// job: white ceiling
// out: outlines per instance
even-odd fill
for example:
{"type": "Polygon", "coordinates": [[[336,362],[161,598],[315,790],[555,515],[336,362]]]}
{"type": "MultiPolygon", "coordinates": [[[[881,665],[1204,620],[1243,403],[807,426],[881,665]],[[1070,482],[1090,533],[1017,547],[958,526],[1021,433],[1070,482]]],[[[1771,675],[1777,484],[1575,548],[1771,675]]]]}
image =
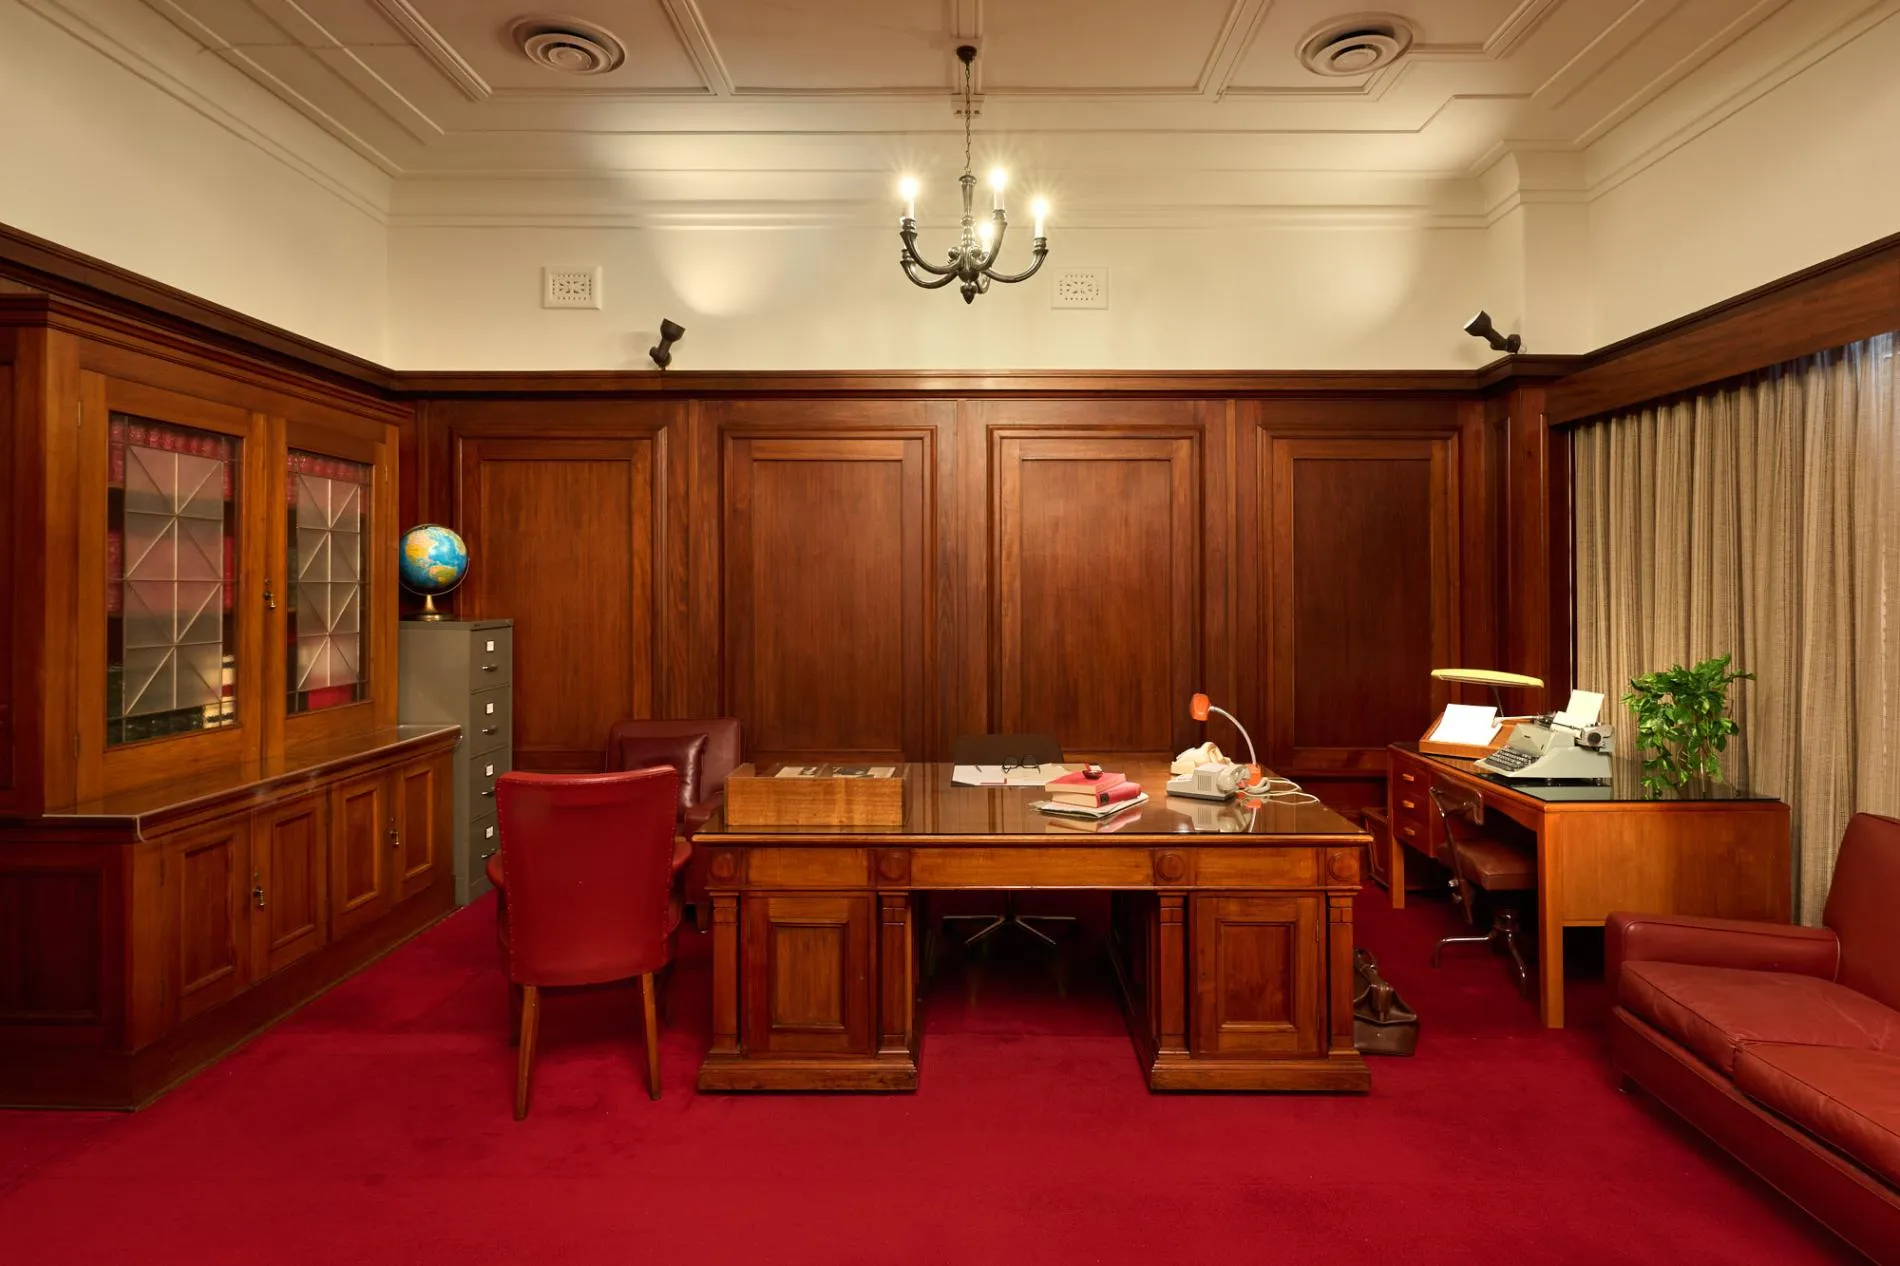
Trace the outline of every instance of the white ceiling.
{"type": "Polygon", "coordinates": [[[1469,214],[1481,173],[1505,152],[1535,156],[1580,190],[1729,110],[1895,9],[1893,0],[1389,0],[1418,36],[1397,65],[1355,78],[1326,78],[1304,68],[1297,51],[1314,29],[1350,13],[1357,0],[552,0],[556,12],[595,21],[626,43],[627,62],[607,75],[569,76],[530,63],[506,35],[536,0],[145,0],[145,4],[395,178],[398,212],[524,214],[558,205],[578,215],[672,206],[681,218],[778,219],[893,203],[895,174],[913,168],[927,179],[925,219],[948,212],[961,153],[956,44],[978,42],[977,163],[1006,162],[1022,185],[1050,191],[1069,222],[1133,220],[1171,203],[1230,209],[1413,206],[1469,214]]]}

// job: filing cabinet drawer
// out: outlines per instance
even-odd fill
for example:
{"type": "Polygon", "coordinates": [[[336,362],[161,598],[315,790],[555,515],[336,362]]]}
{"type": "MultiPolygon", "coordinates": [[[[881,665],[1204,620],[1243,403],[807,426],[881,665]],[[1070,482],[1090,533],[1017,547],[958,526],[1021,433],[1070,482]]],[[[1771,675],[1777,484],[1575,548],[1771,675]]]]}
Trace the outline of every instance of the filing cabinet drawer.
{"type": "Polygon", "coordinates": [[[512,681],[512,629],[506,627],[473,630],[470,636],[469,655],[470,691],[481,691],[512,681]]]}
{"type": "Polygon", "coordinates": [[[469,834],[471,855],[475,869],[480,870],[499,849],[500,839],[497,819],[491,811],[490,816],[473,819],[469,824],[469,834]]]}
{"type": "Polygon", "coordinates": [[[507,748],[511,742],[512,714],[512,690],[503,684],[495,689],[479,691],[472,695],[469,710],[471,730],[471,751],[477,760],[484,754],[507,748]]]}
{"type": "Polygon", "coordinates": [[[512,768],[511,753],[504,751],[471,754],[469,776],[469,816],[471,820],[486,816],[493,816],[495,812],[495,784],[500,775],[512,768]]]}

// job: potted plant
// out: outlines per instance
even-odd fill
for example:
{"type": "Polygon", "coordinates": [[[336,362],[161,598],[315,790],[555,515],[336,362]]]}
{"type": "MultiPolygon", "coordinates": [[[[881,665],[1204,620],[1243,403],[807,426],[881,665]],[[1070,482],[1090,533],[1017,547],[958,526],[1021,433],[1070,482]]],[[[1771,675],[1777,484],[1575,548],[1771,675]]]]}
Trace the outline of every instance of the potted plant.
{"type": "Polygon", "coordinates": [[[1752,673],[1729,672],[1731,657],[1725,654],[1685,668],[1680,664],[1633,678],[1623,702],[1635,712],[1637,746],[1643,757],[1643,787],[1652,795],[1683,786],[1696,776],[1720,777],[1722,771],[1720,755],[1726,748],[1728,737],[1740,729],[1727,714],[1728,687],[1731,681],[1754,678],[1752,673]]]}

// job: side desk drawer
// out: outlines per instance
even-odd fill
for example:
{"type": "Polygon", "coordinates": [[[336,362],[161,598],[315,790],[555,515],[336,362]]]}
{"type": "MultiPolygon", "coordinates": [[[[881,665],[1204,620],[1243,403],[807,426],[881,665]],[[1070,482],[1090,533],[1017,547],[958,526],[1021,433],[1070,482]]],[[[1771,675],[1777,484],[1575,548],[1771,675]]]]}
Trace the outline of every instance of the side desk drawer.
{"type": "Polygon", "coordinates": [[[494,628],[472,631],[469,649],[469,690],[480,691],[512,681],[512,628],[494,628]]]}
{"type": "Polygon", "coordinates": [[[497,820],[492,811],[492,802],[483,802],[491,807],[489,816],[471,820],[469,828],[471,859],[475,868],[479,870],[499,849],[500,840],[497,820]]]}
{"type": "Polygon", "coordinates": [[[512,714],[512,694],[510,686],[502,685],[493,689],[478,691],[471,696],[469,711],[471,730],[471,751],[478,760],[483,754],[507,748],[511,742],[512,714]]]}
{"type": "Polygon", "coordinates": [[[1433,820],[1436,815],[1428,794],[1430,772],[1417,763],[1396,753],[1391,757],[1389,783],[1389,801],[1390,829],[1395,840],[1428,857],[1433,855],[1433,820]]]}
{"type": "Polygon", "coordinates": [[[483,816],[492,817],[495,813],[495,785],[500,775],[512,768],[511,754],[504,750],[496,752],[472,754],[470,758],[469,794],[469,817],[472,821],[483,816]]]}

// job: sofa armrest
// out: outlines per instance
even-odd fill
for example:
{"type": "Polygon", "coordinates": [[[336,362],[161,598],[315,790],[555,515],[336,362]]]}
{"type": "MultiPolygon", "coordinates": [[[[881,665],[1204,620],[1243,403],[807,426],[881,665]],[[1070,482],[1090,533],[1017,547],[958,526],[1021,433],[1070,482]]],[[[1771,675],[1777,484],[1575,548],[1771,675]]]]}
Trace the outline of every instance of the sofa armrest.
{"type": "Polygon", "coordinates": [[[723,805],[724,793],[722,788],[712,793],[705,798],[696,802],[686,810],[682,818],[681,832],[690,838],[697,833],[706,823],[714,812],[723,805]]]}
{"type": "Polygon", "coordinates": [[[1605,980],[1614,990],[1624,961],[1654,961],[1811,975],[1832,980],[1839,964],[1839,941],[1831,929],[1771,923],[1690,916],[1612,912],[1606,920],[1605,980]]]}

